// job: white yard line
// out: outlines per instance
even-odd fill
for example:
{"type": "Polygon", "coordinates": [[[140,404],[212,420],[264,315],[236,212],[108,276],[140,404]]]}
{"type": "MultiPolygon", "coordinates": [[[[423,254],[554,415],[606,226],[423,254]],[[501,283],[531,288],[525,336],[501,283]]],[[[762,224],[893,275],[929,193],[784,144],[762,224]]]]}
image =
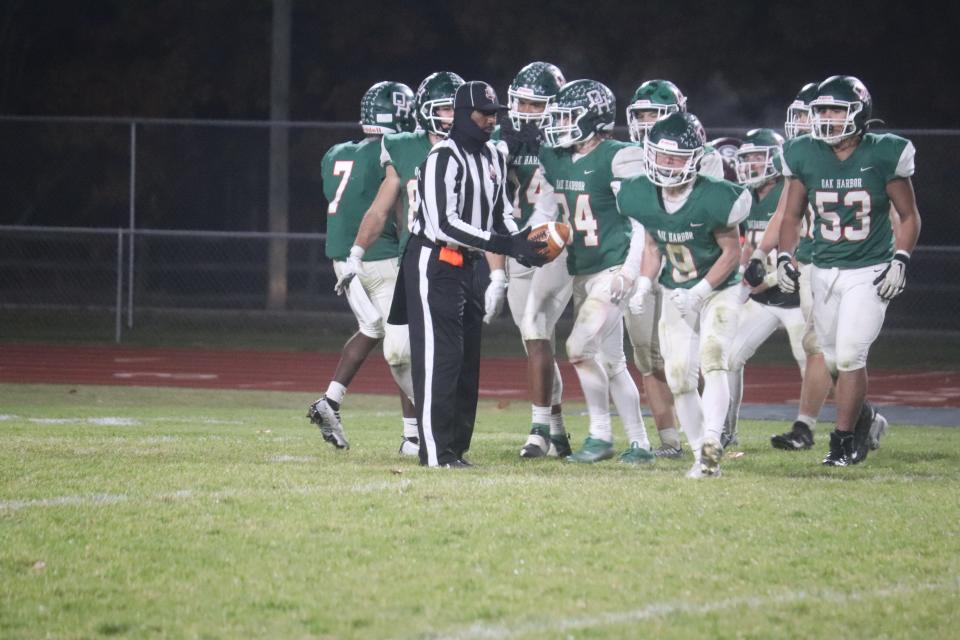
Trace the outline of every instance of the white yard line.
{"type": "Polygon", "coordinates": [[[827,589],[791,591],[766,595],[745,596],[700,603],[673,602],[653,603],[637,609],[587,616],[520,621],[513,624],[506,623],[500,624],[475,623],[457,632],[437,635],[427,633],[425,637],[448,640],[468,640],[488,638],[512,638],[528,634],[549,635],[578,630],[600,628],[680,614],[698,616],[719,612],[729,612],[741,608],[756,609],[774,606],[793,605],[801,603],[832,603],[855,602],[931,592],[947,592],[960,590],[960,577],[954,577],[943,581],[911,585],[898,583],[870,590],[845,592],[827,589]]]}

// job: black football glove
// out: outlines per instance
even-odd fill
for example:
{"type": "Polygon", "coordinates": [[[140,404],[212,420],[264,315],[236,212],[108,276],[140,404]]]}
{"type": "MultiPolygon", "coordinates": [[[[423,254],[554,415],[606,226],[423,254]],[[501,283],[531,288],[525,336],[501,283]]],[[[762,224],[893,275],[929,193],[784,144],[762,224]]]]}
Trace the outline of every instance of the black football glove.
{"type": "Polygon", "coordinates": [[[752,287],[756,287],[763,283],[766,276],[765,257],[758,249],[752,256],[743,274],[743,279],[752,287]]]}
{"type": "Polygon", "coordinates": [[[543,137],[542,131],[536,123],[532,122],[524,122],[521,126],[517,134],[522,145],[528,154],[535,155],[538,153],[543,137]]]}
{"type": "Polygon", "coordinates": [[[485,249],[495,253],[511,256],[525,267],[541,266],[547,262],[547,258],[538,252],[548,245],[541,241],[532,241],[528,238],[531,228],[527,227],[516,233],[508,235],[492,233],[485,249]]]}

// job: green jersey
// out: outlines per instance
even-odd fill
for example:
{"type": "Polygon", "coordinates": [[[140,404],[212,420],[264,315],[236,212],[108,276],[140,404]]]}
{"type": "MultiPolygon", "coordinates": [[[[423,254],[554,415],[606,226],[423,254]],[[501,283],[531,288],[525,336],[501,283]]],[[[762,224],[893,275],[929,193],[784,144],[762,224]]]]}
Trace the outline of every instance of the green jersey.
{"type": "MultiPolygon", "coordinates": [[[[346,260],[353,245],[363,216],[373,201],[384,176],[384,171],[378,162],[380,142],[378,138],[367,138],[358,142],[347,142],[335,145],[324,155],[321,166],[324,195],[328,202],[326,241],[325,250],[327,257],[333,260],[346,260]]],[[[368,261],[396,258],[399,254],[396,223],[391,218],[377,241],[366,250],[363,260],[368,261]]]]}
{"type": "MultiPolygon", "coordinates": [[[[662,270],[659,282],[667,289],[691,288],[702,280],[722,253],[714,235],[715,231],[739,225],[750,212],[751,196],[745,189],[728,181],[699,174],[686,200],[674,213],[668,213],[662,199],[660,189],[645,176],[623,180],[617,199],[618,206],[623,214],[639,221],[656,242],[661,253],[667,257],[669,267],[662,270]]],[[[716,288],[723,289],[740,281],[739,272],[734,268],[728,278],[716,288]]]]}
{"type": "Polygon", "coordinates": [[[819,267],[858,268],[882,263],[890,260],[893,254],[893,233],[889,217],[890,200],[886,192],[887,183],[897,178],[907,178],[913,175],[915,149],[910,141],[895,135],[866,133],[846,161],[839,160],[830,145],[806,135],[787,141],[783,150],[784,174],[799,179],[807,190],[808,200],[815,210],[813,233],[813,264],[819,267]]]}
{"type": "Polygon", "coordinates": [[[642,150],[635,146],[612,140],[603,140],[600,144],[584,156],[575,156],[572,150],[542,146],[538,155],[545,181],[551,186],[564,221],[571,225],[573,240],[567,251],[567,268],[570,275],[589,275],[624,263],[629,249],[632,227],[630,221],[618,213],[614,188],[610,183],[626,175],[613,167],[638,167],[631,175],[638,175],[642,169],[642,150]]]}
{"type": "Polygon", "coordinates": [[[532,214],[542,188],[543,175],[539,168],[538,148],[531,148],[523,143],[515,156],[509,156],[506,144],[501,141],[499,126],[491,136],[491,140],[497,141],[499,147],[504,155],[508,157],[508,195],[514,209],[514,216],[517,220],[518,227],[524,227],[532,214]]]}
{"type": "Polygon", "coordinates": [[[432,145],[425,131],[388,134],[383,137],[380,156],[381,166],[392,165],[399,176],[400,181],[402,206],[405,213],[403,227],[400,232],[400,252],[404,250],[409,237],[409,224],[416,215],[418,206],[417,195],[417,170],[426,159],[432,145]]]}

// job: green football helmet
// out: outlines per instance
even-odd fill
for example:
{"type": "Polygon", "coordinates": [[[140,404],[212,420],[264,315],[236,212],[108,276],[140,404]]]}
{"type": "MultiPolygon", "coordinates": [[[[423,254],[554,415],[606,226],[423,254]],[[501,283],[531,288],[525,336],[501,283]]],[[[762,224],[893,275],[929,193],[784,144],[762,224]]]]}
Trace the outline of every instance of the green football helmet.
{"type": "Polygon", "coordinates": [[[435,112],[439,107],[453,107],[456,90],[466,82],[454,72],[435,72],[426,77],[420,84],[416,93],[416,116],[419,126],[427,132],[443,137],[447,136],[452,125],[453,119],[452,115],[448,118],[442,118],[435,112]]]}
{"type": "Polygon", "coordinates": [[[560,88],[550,109],[550,123],[542,129],[548,146],[566,148],[588,141],[598,133],[612,131],[615,122],[616,102],[615,97],[610,89],[598,81],[583,79],[569,82],[560,88]]]}
{"type": "Polygon", "coordinates": [[[833,76],[821,82],[817,89],[817,94],[810,103],[811,137],[821,140],[833,146],[852,136],[861,135],[867,131],[872,112],[872,99],[865,85],[858,79],[852,76],[833,76]],[[826,109],[838,109],[846,111],[843,117],[827,117],[826,109]]]}
{"type": "Polygon", "coordinates": [[[515,77],[508,90],[508,114],[514,129],[519,130],[524,123],[533,122],[542,128],[548,124],[550,120],[549,108],[560,88],[565,84],[564,76],[558,67],[549,63],[537,61],[524,66],[515,77]],[[543,103],[543,111],[538,113],[523,113],[519,111],[519,99],[532,102],[543,103]]]}
{"type": "Polygon", "coordinates": [[[657,79],[645,81],[635,91],[626,109],[627,122],[630,139],[635,142],[642,142],[644,138],[657,119],[674,112],[686,112],[686,98],[675,84],[670,81],[657,79]],[[645,112],[649,112],[655,115],[645,117],[645,112]]]}
{"type": "Polygon", "coordinates": [[[414,114],[414,95],[410,87],[400,82],[384,81],[375,84],[367,90],[361,101],[361,116],[360,123],[365,134],[372,135],[381,135],[390,133],[409,132],[414,130],[416,126],[414,114]]]}
{"type": "Polygon", "coordinates": [[[817,96],[817,83],[810,82],[804,85],[794,100],[788,108],[784,129],[785,135],[788,140],[810,132],[810,121],[809,104],[817,96]]]}
{"type": "Polygon", "coordinates": [[[696,178],[706,142],[706,135],[703,127],[696,115],[678,111],[661,118],[651,127],[644,140],[645,169],[648,178],[658,186],[667,187],[676,187],[692,181],[696,178]]]}
{"type": "Polygon", "coordinates": [[[769,180],[774,179],[782,173],[782,146],[784,142],[783,137],[772,129],[761,128],[748,131],[745,136],[743,142],[736,152],[735,162],[737,181],[742,185],[753,188],[757,187],[769,180]]]}

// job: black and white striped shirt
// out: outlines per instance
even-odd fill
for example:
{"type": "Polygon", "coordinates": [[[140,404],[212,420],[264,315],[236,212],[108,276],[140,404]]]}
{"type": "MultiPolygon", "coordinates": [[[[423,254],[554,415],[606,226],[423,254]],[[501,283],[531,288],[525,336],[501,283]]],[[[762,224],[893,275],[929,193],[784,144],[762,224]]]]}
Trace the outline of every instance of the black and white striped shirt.
{"type": "Polygon", "coordinates": [[[484,249],[490,238],[491,231],[502,234],[516,233],[517,227],[513,214],[513,208],[505,192],[507,168],[505,155],[491,142],[483,144],[479,151],[471,152],[450,138],[434,145],[423,165],[418,170],[419,209],[410,227],[410,233],[439,244],[484,249]]]}

